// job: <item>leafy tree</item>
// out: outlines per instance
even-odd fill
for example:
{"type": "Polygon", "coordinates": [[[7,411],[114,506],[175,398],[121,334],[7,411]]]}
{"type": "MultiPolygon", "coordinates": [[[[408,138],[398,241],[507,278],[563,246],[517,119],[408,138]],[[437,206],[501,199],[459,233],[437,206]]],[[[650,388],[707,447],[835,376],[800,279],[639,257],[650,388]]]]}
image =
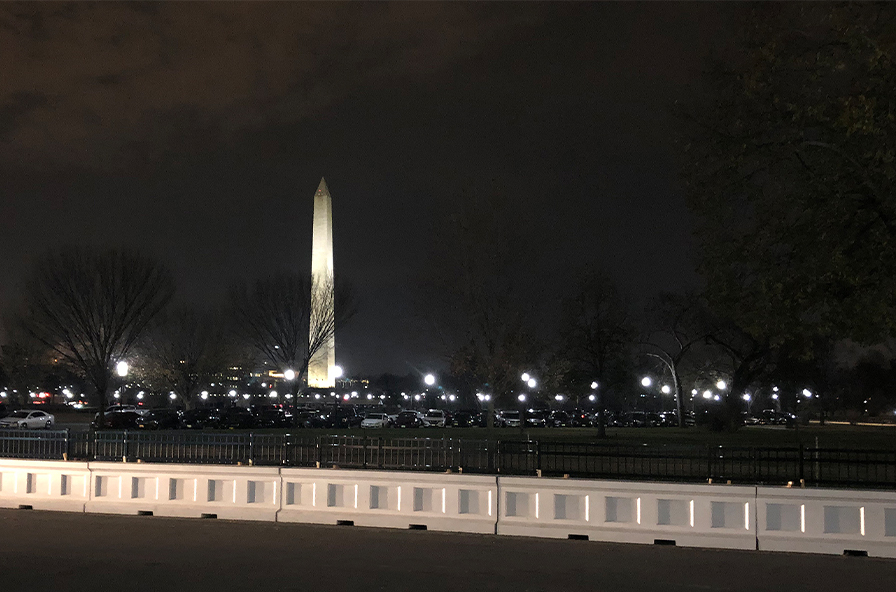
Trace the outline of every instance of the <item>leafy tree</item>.
{"type": "Polygon", "coordinates": [[[115,364],[127,358],[138,339],[155,316],[167,305],[174,293],[174,283],[170,272],[157,262],[132,252],[116,250],[100,251],[78,247],[69,247],[48,252],[38,259],[28,279],[25,290],[27,310],[22,323],[30,335],[76,368],[95,389],[98,400],[101,424],[115,364]]]}
{"type": "Polygon", "coordinates": [[[703,99],[683,110],[688,122],[683,152],[689,202],[698,219],[702,274],[707,278],[710,303],[760,343],[810,348],[815,336],[849,337],[868,344],[891,334],[896,325],[896,205],[893,194],[896,171],[896,124],[892,91],[896,86],[896,5],[871,3],[776,3],[750,6],[741,26],[742,34],[730,56],[709,68],[703,99]]]}

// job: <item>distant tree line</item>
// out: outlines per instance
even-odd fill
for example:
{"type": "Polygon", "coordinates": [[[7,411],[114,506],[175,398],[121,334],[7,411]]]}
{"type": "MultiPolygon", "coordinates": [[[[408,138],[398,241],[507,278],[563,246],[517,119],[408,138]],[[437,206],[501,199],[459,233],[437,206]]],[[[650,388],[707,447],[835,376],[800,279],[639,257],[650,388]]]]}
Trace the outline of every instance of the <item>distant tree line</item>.
{"type": "Polygon", "coordinates": [[[336,284],[336,309],[321,304],[334,279],[316,278],[296,273],[278,275],[249,282],[238,282],[230,287],[228,305],[220,310],[203,310],[191,304],[174,303],[175,283],[169,270],[163,264],[131,251],[69,246],[52,250],[39,257],[27,279],[21,305],[6,314],[7,342],[0,353],[0,384],[14,404],[27,405],[31,391],[45,389],[59,391],[59,385],[77,381],[90,390],[102,415],[116,384],[124,382],[117,374],[120,362],[130,364],[133,379],[155,391],[169,393],[183,405],[192,406],[201,390],[235,366],[251,369],[265,359],[277,371],[293,370],[297,378],[291,382],[300,384],[311,357],[326,344],[337,323],[344,324],[354,313],[353,293],[348,285],[336,284]]]}

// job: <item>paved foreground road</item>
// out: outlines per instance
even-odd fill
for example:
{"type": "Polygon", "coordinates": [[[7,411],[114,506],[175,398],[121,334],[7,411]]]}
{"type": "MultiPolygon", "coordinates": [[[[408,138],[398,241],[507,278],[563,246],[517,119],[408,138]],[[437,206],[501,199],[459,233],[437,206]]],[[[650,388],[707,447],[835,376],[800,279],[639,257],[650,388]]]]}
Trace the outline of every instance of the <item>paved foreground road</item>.
{"type": "Polygon", "coordinates": [[[529,591],[800,591],[891,591],[896,589],[896,561],[867,558],[704,550],[664,547],[378,529],[40,512],[21,510],[0,510],[0,588],[3,592],[56,590],[127,591],[137,590],[206,592],[229,590],[294,590],[333,592],[378,590],[428,592],[452,590],[525,592],[529,591]]]}

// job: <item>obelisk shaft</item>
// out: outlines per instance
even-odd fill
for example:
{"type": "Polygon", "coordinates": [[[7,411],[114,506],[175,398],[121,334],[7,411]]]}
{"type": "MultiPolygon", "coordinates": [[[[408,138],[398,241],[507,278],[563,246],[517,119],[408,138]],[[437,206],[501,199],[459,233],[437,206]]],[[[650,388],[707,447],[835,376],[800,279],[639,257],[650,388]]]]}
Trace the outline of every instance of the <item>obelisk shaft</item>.
{"type": "MultiPolygon", "coordinates": [[[[332,200],[324,179],[322,179],[314,197],[314,205],[312,239],[312,299],[320,299],[317,303],[312,303],[312,316],[321,310],[318,304],[333,314],[334,300],[334,268],[332,212],[332,200]]],[[[335,326],[333,333],[322,347],[310,358],[308,370],[308,386],[314,388],[331,388],[335,386],[335,326]]],[[[311,318],[310,339],[314,339],[315,319],[311,318]]]]}

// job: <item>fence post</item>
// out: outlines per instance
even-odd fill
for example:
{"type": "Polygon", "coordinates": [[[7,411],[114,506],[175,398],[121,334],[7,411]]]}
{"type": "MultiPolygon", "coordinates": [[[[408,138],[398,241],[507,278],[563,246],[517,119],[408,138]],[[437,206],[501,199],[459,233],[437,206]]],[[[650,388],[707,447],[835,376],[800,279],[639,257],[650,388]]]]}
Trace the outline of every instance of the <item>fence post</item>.
{"type": "Polygon", "coordinates": [[[501,445],[501,441],[496,439],[494,450],[489,456],[489,460],[490,470],[500,474],[501,471],[500,461],[501,445]]]}
{"type": "Polygon", "coordinates": [[[66,428],[65,433],[64,441],[64,445],[65,449],[63,455],[63,460],[68,461],[71,455],[70,446],[70,428],[66,428]]]}
{"type": "Polygon", "coordinates": [[[710,480],[714,477],[713,466],[713,449],[712,445],[707,445],[707,479],[710,480]]]}
{"type": "Polygon", "coordinates": [[[323,453],[322,440],[323,436],[319,436],[316,438],[317,454],[317,468],[321,468],[323,465],[323,453]]]}
{"type": "Polygon", "coordinates": [[[459,472],[462,472],[462,469],[465,463],[463,454],[464,450],[462,444],[462,439],[458,438],[456,441],[456,448],[454,454],[455,460],[457,461],[456,465],[459,472]]]}
{"type": "Polygon", "coordinates": [[[798,445],[799,449],[799,479],[801,483],[804,479],[804,449],[801,443],[798,445]]]}
{"type": "Polygon", "coordinates": [[[127,462],[128,456],[128,431],[124,429],[123,436],[123,459],[122,457],[123,462],[127,462]]]}
{"type": "Polygon", "coordinates": [[[248,461],[250,466],[254,466],[254,455],[255,441],[255,437],[254,433],[249,433],[249,457],[248,461]]]}
{"type": "Polygon", "coordinates": [[[366,470],[368,463],[367,456],[368,458],[368,438],[365,432],[362,441],[362,448],[363,458],[362,467],[366,470]]]}
{"type": "Polygon", "coordinates": [[[540,440],[535,442],[536,448],[536,474],[540,476],[542,474],[541,451],[541,445],[540,440]]]}
{"type": "Polygon", "coordinates": [[[384,465],[383,454],[383,442],[384,438],[381,436],[378,437],[378,455],[377,468],[382,469],[384,465]]]}

